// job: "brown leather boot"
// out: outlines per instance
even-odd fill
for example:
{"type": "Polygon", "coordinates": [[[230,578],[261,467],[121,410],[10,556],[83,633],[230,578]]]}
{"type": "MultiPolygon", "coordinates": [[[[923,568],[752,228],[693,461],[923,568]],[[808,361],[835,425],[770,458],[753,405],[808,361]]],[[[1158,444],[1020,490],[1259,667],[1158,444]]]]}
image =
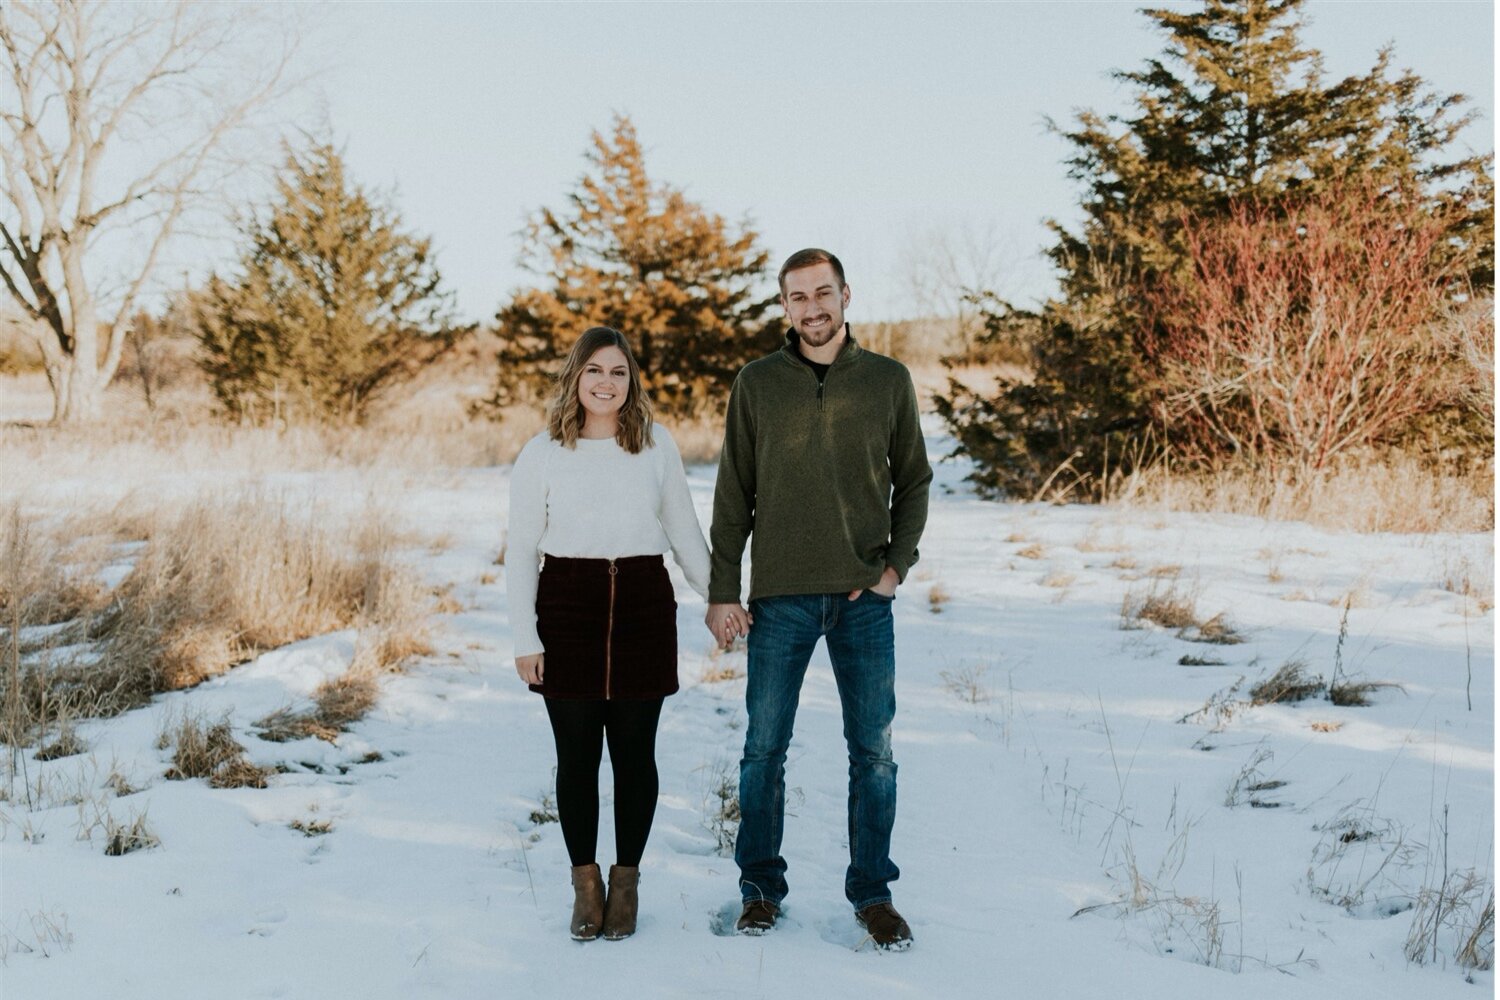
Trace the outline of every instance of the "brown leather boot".
{"type": "Polygon", "coordinates": [[[572,867],[571,874],[575,897],[570,928],[571,937],[575,940],[584,941],[597,939],[601,931],[605,901],[604,885],[598,863],[572,867]]]}
{"type": "Polygon", "coordinates": [[[609,874],[609,889],[603,920],[603,936],[608,940],[620,940],[630,936],[635,932],[637,923],[639,867],[612,865],[609,874]]]}
{"type": "Polygon", "coordinates": [[[905,951],[911,947],[913,939],[908,924],[889,901],[872,904],[856,912],[856,918],[859,924],[866,929],[876,948],[889,951],[905,951]]]}

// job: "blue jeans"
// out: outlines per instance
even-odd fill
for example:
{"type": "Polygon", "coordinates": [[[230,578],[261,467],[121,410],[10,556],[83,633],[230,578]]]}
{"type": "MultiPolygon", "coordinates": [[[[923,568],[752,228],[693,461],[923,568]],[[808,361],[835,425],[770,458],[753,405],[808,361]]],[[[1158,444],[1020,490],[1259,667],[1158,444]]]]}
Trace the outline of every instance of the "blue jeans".
{"type": "Polygon", "coordinates": [[[739,786],[741,817],[734,856],[741,872],[740,886],[744,900],[763,899],[779,904],[787,894],[786,863],[780,853],[783,834],[786,758],[805,672],[818,638],[825,637],[840,697],[849,762],[848,833],[850,856],[844,892],[856,909],[890,900],[889,883],[900,876],[889,855],[896,800],[896,767],[891,754],[891,726],[895,710],[894,681],[895,666],[892,600],[866,590],[853,602],[846,593],[776,596],[752,601],[754,621],[748,640],[747,730],[739,786]]]}

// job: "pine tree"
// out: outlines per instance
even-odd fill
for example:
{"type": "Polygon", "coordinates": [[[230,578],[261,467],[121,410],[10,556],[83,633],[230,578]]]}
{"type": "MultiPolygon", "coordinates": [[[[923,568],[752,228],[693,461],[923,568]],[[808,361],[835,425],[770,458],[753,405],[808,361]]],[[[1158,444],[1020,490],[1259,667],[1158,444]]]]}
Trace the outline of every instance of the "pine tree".
{"type": "Polygon", "coordinates": [[[1473,114],[1462,112],[1463,96],[1433,94],[1413,72],[1392,75],[1390,49],[1381,52],[1371,70],[1325,86],[1320,55],[1300,43],[1302,0],[1209,0],[1196,12],[1143,11],[1168,36],[1165,53],[1138,70],[1115,73],[1136,92],[1131,115],[1080,114],[1073,129],[1059,130],[1073,147],[1068,174],[1083,184],[1084,223],[1075,231],[1052,221],[1056,241],[1048,253],[1060,276],[1060,294],[1032,314],[1006,314],[1000,325],[1029,322],[1036,327],[1032,380],[998,380],[993,397],[972,393],[955,381],[938,403],[963,449],[978,461],[976,483],[988,492],[1030,495],[1043,490],[1096,498],[1108,493],[1110,476],[1160,455],[1169,430],[1152,422],[1150,366],[1142,343],[1157,334],[1142,312],[1142,291],[1164,276],[1181,276],[1190,265],[1182,231],[1185,220],[1225,217],[1236,203],[1318,194],[1350,177],[1373,179],[1398,197],[1416,197],[1453,222],[1449,253],[1463,257],[1478,287],[1493,287],[1493,190],[1485,157],[1442,158],[1473,114]]]}
{"type": "Polygon", "coordinates": [[[542,208],[526,227],[522,264],[550,281],[548,287],[521,290],[495,317],[502,345],[494,405],[531,401],[544,391],[573,340],[585,329],[598,324],[617,328],[630,340],[654,403],[668,413],[690,413],[717,406],[741,364],[774,346],[774,334],[763,317],[776,299],[756,297],[755,286],[765,277],[768,255],[747,226],[733,232],[723,218],[690,201],[680,189],[649,179],[635,128],[628,117],[617,116],[609,137],[594,131],[586,158],[590,167],[569,197],[566,213],[542,208]]]}
{"type": "Polygon", "coordinates": [[[400,215],[348,180],[341,155],[329,142],[317,140],[300,154],[288,147],[275,202],[242,226],[247,244],[233,278],[213,277],[198,299],[200,361],[224,409],[236,418],[265,416],[341,420],[360,420],[381,391],[411,376],[449,347],[462,332],[451,323],[451,295],[442,291],[429,240],[402,232],[400,215]]]}

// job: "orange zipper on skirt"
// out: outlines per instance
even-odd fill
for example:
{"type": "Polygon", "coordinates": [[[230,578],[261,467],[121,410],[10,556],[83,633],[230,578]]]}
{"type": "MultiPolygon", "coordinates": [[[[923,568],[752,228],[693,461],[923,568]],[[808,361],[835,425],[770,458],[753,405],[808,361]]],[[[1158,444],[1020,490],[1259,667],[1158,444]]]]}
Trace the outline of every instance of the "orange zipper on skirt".
{"type": "Polygon", "coordinates": [[[605,675],[604,696],[606,700],[610,699],[612,656],[612,640],[617,574],[617,567],[614,560],[610,560],[608,570],[610,581],[610,586],[605,655],[605,675]]]}

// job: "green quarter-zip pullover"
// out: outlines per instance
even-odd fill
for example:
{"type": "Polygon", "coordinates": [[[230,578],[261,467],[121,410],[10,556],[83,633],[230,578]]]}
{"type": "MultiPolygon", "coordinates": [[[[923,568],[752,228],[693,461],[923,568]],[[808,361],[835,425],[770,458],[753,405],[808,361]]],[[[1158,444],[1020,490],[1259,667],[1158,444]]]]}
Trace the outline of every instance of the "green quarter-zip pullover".
{"type": "Polygon", "coordinates": [[[747,538],[751,540],[751,599],[779,595],[844,592],[875,586],[888,564],[903,578],[918,558],[917,544],[925,525],[932,474],[920,429],[916,394],[909,372],[900,362],[860,348],[851,334],[821,383],[816,374],[798,355],[794,333],[780,351],[745,365],[735,380],[728,405],[711,528],[712,554],[709,599],[712,603],[737,603],[741,594],[741,562],[747,538]]]}

